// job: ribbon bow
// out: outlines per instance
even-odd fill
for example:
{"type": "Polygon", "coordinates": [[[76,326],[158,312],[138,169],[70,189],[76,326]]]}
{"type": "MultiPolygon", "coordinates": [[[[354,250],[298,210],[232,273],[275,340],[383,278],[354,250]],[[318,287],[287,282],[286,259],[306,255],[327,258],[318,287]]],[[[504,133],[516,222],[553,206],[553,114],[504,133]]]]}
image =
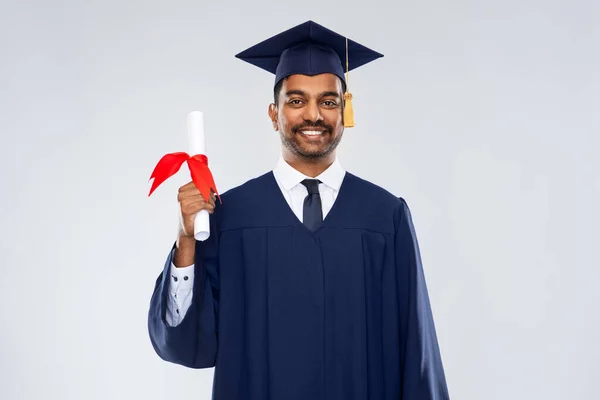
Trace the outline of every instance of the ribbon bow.
{"type": "Polygon", "coordinates": [[[221,199],[217,191],[212,174],[208,166],[208,158],[204,155],[200,154],[191,156],[184,152],[176,152],[167,154],[160,159],[151,175],[150,179],[154,179],[153,183],[148,195],[149,197],[160,184],[173,175],[178,172],[184,162],[187,162],[191,175],[192,179],[196,186],[200,191],[205,200],[210,199],[211,189],[216,193],[221,203],[221,199]]]}

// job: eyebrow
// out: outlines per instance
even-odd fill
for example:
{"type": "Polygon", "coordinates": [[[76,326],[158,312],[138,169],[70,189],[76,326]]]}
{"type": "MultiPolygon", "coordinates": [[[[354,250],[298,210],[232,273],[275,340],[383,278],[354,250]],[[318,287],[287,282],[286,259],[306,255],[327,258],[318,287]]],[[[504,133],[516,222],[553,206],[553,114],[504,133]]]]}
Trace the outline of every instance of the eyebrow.
{"type": "MultiPolygon", "coordinates": [[[[323,97],[333,97],[340,98],[340,94],[334,91],[326,91],[324,92],[320,93],[318,97],[322,98],[323,97]]],[[[301,90],[295,89],[296,90],[291,90],[286,92],[286,96],[288,97],[292,95],[306,96],[305,92],[301,90]]]]}
{"type": "Polygon", "coordinates": [[[323,92],[318,96],[321,97],[333,97],[340,98],[340,94],[334,91],[325,91],[327,92],[323,92]]]}
{"type": "Polygon", "coordinates": [[[305,96],[305,92],[301,90],[291,90],[286,92],[286,96],[289,97],[289,96],[294,95],[305,96]]]}

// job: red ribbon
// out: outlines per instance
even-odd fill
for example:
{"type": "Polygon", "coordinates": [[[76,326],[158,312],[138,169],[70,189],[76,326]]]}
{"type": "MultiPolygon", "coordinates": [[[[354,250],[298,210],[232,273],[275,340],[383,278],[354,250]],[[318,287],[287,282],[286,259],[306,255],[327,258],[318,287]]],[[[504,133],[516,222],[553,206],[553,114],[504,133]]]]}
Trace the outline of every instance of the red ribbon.
{"type": "Polygon", "coordinates": [[[178,172],[184,162],[187,162],[191,175],[192,179],[196,186],[200,191],[202,195],[207,201],[210,199],[211,189],[216,193],[221,203],[221,199],[217,191],[212,174],[208,166],[208,158],[204,155],[200,154],[191,156],[184,152],[176,152],[165,155],[161,158],[151,175],[150,179],[154,179],[153,183],[148,195],[149,197],[160,184],[173,175],[178,172]]]}

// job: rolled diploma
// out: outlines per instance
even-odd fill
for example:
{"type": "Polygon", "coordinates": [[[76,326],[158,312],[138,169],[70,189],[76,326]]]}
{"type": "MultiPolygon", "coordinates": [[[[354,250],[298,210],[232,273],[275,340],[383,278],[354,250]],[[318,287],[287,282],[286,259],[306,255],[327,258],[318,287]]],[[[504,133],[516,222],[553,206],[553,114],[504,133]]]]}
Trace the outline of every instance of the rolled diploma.
{"type": "MultiPolygon", "coordinates": [[[[190,155],[193,156],[199,154],[205,155],[205,140],[204,117],[203,113],[199,111],[193,111],[188,114],[187,123],[190,155]]],[[[202,210],[195,216],[194,223],[194,236],[197,241],[205,241],[210,235],[210,229],[209,214],[207,210],[202,210]]]]}

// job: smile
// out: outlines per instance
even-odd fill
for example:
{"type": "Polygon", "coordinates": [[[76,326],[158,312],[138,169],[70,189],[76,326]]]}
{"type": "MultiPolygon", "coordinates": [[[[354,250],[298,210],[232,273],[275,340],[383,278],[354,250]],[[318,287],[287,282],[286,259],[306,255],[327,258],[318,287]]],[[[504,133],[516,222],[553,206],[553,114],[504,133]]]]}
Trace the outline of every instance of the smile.
{"type": "Polygon", "coordinates": [[[325,132],[324,131],[306,130],[302,130],[299,132],[305,135],[312,136],[316,136],[321,135],[325,132]]]}

